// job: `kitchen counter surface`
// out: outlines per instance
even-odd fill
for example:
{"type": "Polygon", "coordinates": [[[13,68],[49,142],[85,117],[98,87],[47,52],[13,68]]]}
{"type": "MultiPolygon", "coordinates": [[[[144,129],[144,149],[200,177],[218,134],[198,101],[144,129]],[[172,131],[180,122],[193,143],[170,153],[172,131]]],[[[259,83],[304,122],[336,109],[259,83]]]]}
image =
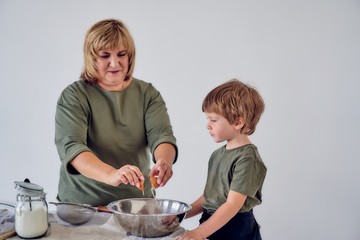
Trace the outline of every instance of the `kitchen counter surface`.
{"type": "MultiPolygon", "coordinates": [[[[185,230],[181,227],[172,234],[168,236],[164,237],[156,238],[143,238],[126,234],[126,233],[116,221],[112,214],[108,213],[100,212],[96,212],[90,221],[84,224],[77,226],[71,225],[59,219],[56,213],[49,213],[49,220],[50,226],[47,232],[43,237],[37,239],[79,239],[94,240],[104,239],[129,240],[173,240],[177,236],[182,234],[185,230]]],[[[18,236],[14,236],[7,239],[22,239],[18,236]]]]}

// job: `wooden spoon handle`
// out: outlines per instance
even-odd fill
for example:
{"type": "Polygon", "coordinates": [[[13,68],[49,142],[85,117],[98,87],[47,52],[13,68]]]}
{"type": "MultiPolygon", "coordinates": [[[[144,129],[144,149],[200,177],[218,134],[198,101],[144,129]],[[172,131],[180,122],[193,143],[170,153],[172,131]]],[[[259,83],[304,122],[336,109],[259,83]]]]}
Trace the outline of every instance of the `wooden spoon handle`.
{"type": "Polygon", "coordinates": [[[106,207],[108,206],[98,206],[97,209],[97,211],[101,212],[114,213],[109,209],[106,207]]]}

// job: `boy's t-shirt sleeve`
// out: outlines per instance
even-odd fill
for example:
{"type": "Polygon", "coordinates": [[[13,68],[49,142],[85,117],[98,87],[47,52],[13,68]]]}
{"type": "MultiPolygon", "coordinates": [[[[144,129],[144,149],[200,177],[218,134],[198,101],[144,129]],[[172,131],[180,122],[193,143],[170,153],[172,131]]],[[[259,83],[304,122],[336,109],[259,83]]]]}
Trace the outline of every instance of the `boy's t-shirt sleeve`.
{"type": "Polygon", "coordinates": [[[233,176],[231,181],[230,190],[232,190],[241,193],[250,197],[255,197],[259,189],[261,189],[265,176],[266,172],[264,166],[261,161],[257,160],[255,156],[248,156],[236,162],[233,166],[233,176]]]}

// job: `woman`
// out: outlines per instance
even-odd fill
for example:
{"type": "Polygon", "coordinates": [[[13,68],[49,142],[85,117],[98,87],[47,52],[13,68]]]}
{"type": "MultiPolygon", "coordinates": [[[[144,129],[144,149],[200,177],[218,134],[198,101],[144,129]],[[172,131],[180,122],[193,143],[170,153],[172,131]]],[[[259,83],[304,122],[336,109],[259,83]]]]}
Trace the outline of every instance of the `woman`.
{"type": "Polygon", "coordinates": [[[151,84],[133,77],[135,58],[135,47],[134,42],[127,28],[121,21],[114,19],[107,19],[94,24],[88,31],[86,35],[83,49],[84,55],[84,67],[79,80],[68,86],[62,93],[57,103],[55,141],[61,162],[58,196],[58,201],[69,202],[86,203],[94,206],[105,205],[116,200],[134,197],[151,197],[149,177],[157,177],[157,182],[160,186],[164,186],[172,176],[172,164],[177,160],[177,148],[165,103],[160,94],[151,84]],[[146,184],[144,192],[138,189],[142,183],[146,184]],[[150,169],[151,155],[155,165],[150,169]]]}

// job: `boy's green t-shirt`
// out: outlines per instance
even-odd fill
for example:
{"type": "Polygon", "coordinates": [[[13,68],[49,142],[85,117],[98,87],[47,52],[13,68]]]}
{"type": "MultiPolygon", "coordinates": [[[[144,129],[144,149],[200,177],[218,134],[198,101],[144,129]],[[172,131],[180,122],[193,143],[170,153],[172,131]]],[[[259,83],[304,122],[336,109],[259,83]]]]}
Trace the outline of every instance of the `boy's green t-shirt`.
{"type": "Polygon", "coordinates": [[[226,202],[227,197],[230,190],[238,192],[248,196],[243,206],[239,212],[247,212],[262,202],[262,194],[261,192],[267,169],[262,160],[255,145],[249,144],[233,149],[227,151],[224,145],[212,153],[208,166],[208,174],[204,194],[205,200],[203,206],[208,212],[215,212],[222,204],[226,202]]]}

